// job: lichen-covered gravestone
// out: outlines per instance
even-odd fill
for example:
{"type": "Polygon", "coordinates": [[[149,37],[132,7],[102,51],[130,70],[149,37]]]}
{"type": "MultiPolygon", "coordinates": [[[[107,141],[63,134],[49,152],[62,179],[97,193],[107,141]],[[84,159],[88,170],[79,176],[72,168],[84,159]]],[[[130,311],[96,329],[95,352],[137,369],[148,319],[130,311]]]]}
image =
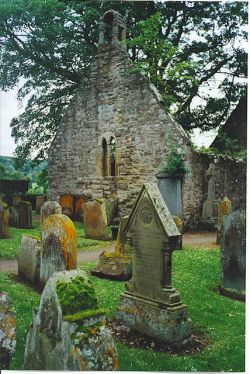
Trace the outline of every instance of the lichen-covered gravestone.
{"type": "Polygon", "coordinates": [[[130,239],[127,240],[123,230],[128,218],[128,216],[121,218],[118,233],[115,250],[114,252],[109,252],[105,251],[99,255],[99,263],[95,269],[90,272],[94,275],[101,277],[106,277],[112,279],[123,280],[127,280],[131,278],[132,272],[132,248],[129,243],[130,239]]]}
{"type": "Polygon", "coordinates": [[[54,273],[54,274],[48,281],[42,294],[38,310],[33,312],[33,319],[28,331],[24,359],[23,370],[72,370],[76,371],[103,370],[114,370],[118,369],[118,359],[112,336],[106,325],[106,319],[104,315],[104,310],[99,309],[93,288],[84,272],[79,270],[54,273]]]}
{"type": "Polygon", "coordinates": [[[18,228],[23,228],[28,229],[32,228],[32,205],[30,202],[26,201],[20,201],[17,206],[18,218],[18,228]]]}
{"type": "Polygon", "coordinates": [[[62,214],[54,214],[48,216],[43,222],[41,229],[42,229],[42,247],[41,252],[40,275],[40,281],[41,285],[45,285],[50,276],[55,272],[65,270],[72,270],[77,268],[77,235],[75,227],[70,218],[62,214]]]}
{"type": "Polygon", "coordinates": [[[0,202],[0,239],[7,239],[10,237],[9,232],[9,209],[7,204],[2,202],[0,202]]]}
{"type": "Polygon", "coordinates": [[[43,203],[41,207],[40,214],[40,225],[42,226],[44,219],[53,214],[62,214],[62,206],[56,201],[46,201],[48,202],[43,203]]]}
{"type": "Polygon", "coordinates": [[[32,237],[23,235],[21,241],[19,248],[18,255],[18,275],[19,277],[28,281],[34,284],[39,284],[40,270],[40,260],[41,246],[41,242],[39,238],[32,237]]]}
{"type": "Polygon", "coordinates": [[[231,213],[232,207],[231,201],[226,197],[224,197],[224,199],[218,202],[218,218],[217,237],[217,244],[219,244],[221,239],[221,232],[224,221],[226,216],[231,213]]]}
{"type": "Polygon", "coordinates": [[[11,309],[9,296],[4,292],[0,292],[0,365],[0,369],[9,369],[10,360],[12,356],[15,351],[16,345],[16,318],[15,314],[11,309]]]}
{"type": "Polygon", "coordinates": [[[181,303],[179,294],[171,284],[171,275],[172,271],[171,259],[172,251],[179,247],[180,234],[156,184],[146,183],[143,187],[133,208],[127,223],[124,228],[124,232],[130,234],[132,238],[132,279],[127,283],[125,292],[121,297],[116,314],[116,318],[129,327],[145,334],[163,341],[172,343],[177,342],[189,337],[191,333],[191,322],[188,317],[186,305],[181,303]]]}
{"type": "Polygon", "coordinates": [[[109,237],[106,212],[105,201],[104,199],[95,199],[97,200],[86,202],[83,206],[83,211],[84,223],[86,238],[92,239],[103,240],[107,240],[111,237],[109,237]]]}
{"type": "Polygon", "coordinates": [[[245,291],[246,261],[246,211],[235,211],[226,216],[223,225],[222,229],[221,242],[221,271],[222,289],[228,289],[228,292],[237,290],[240,291],[245,291]]]}

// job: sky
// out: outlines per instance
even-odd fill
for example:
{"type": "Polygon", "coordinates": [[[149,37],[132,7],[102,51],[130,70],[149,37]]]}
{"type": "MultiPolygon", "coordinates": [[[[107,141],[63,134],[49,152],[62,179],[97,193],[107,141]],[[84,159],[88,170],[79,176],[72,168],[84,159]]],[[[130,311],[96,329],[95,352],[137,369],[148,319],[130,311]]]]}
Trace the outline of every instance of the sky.
{"type": "MultiPolygon", "coordinates": [[[[13,156],[14,151],[16,146],[14,140],[11,136],[11,130],[10,125],[11,119],[21,113],[24,109],[24,107],[21,107],[16,97],[17,95],[18,88],[13,89],[7,92],[0,91],[0,156],[13,156]]],[[[208,147],[212,142],[216,135],[215,131],[212,131],[201,134],[199,130],[195,129],[193,138],[192,139],[194,143],[198,146],[204,146],[208,147]]]]}

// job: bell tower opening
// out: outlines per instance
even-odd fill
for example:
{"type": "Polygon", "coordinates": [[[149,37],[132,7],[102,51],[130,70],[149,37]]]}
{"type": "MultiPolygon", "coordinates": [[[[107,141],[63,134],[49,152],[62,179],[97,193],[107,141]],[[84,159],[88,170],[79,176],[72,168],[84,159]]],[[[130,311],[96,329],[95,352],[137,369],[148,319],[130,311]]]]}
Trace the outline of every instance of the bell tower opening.
{"type": "Polygon", "coordinates": [[[126,50],[126,46],[125,42],[126,38],[126,24],[125,19],[121,16],[119,12],[112,10],[108,10],[110,11],[105,12],[101,20],[99,27],[99,41],[98,45],[99,49],[104,47],[111,46],[118,46],[122,49],[126,50]]]}

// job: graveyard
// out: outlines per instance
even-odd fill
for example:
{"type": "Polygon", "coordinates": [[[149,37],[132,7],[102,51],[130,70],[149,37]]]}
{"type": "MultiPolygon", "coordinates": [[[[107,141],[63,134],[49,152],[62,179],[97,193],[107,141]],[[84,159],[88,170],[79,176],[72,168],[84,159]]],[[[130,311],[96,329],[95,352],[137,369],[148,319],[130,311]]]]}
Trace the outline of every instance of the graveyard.
{"type": "MultiPolygon", "coordinates": [[[[17,145],[15,161],[3,156],[5,164],[0,166],[0,369],[23,370],[91,371],[241,372],[245,369],[246,228],[246,157],[247,116],[245,79],[242,71],[243,49],[232,51],[232,57],[224,56],[230,49],[220,47],[216,34],[211,36],[209,30],[219,30],[227,45],[244,40],[245,4],[188,2],[146,2],[145,9],[135,2],[113,5],[114,9],[108,7],[109,2],[101,2],[100,10],[89,4],[54,2],[32,9],[37,0],[24,12],[38,28],[37,34],[31,27],[26,37],[42,48],[46,39],[51,60],[42,52],[38,59],[31,43],[26,46],[35,57],[34,69],[18,95],[25,97],[33,86],[51,83],[51,87],[42,86],[39,99],[34,94],[29,100],[25,112],[11,121],[12,133],[17,145]],[[225,75],[231,68],[233,80],[225,79],[218,87],[226,96],[202,98],[203,83],[219,74],[225,75]],[[193,129],[216,131],[210,148],[197,147],[191,138],[193,129]],[[209,48],[200,42],[186,37],[194,27],[198,36],[205,32],[209,48]],[[232,34],[227,25],[236,18],[242,17],[242,25],[232,34]],[[21,163],[30,179],[15,169],[21,163]],[[32,169],[32,158],[43,169],[32,169]],[[199,96],[205,103],[194,105],[199,96]],[[53,32],[45,26],[52,21],[53,32]],[[59,31],[64,35],[51,41],[59,31]],[[62,58],[63,64],[59,66],[55,58],[62,58]],[[226,58],[217,61],[219,54],[226,58]],[[42,55],[48,60],[44,66],[42,55]],[[42,15],[41,19],[31,12],[42,15]],[[234,64],[239,64],[239,73],[234,64]]],[[[6,33],[5,53],[17,58],[15,48],[7,39],[17,31],[13,30],[6,33]]],[[[4,5],[6,17],[12,19],[12,11],[18,17],[23,11],[18,0],[16,9],[4,5]]],[[[27,41],[23,39],[19,53],[27,41]]],[[[4,28],[11,27],[7,21],[4,28]]]]}

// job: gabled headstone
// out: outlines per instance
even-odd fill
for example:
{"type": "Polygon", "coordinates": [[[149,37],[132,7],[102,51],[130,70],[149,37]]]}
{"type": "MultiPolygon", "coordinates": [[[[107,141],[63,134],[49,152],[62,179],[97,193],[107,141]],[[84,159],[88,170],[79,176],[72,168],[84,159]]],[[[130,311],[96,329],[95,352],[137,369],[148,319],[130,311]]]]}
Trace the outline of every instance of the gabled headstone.
{"type": "Polygon", "coordinates": [[[127,280],[131,278],[132,272],[132,248],[129,242],[129,237],[127,242],[126,236],[123,231],[123,230],[128,218],[128,216],[124,217],[121,217],[120,222],[116,244],[114,252],[109,252],[105,251],[99,255],[99,263],[95,269],[91,273],[96,276],[103,277],[120,280],[127,280]]]}
{"type": "Polygon", "coordinates": [[[0,239],[7,239],[10,237],[9,232],[9,209],[7,204],[2,202],[0,202],[0,239]]]}
{"type": "Polygon", "coordinates": [[[221,243],[221,271],[222,289],[228,289],[229,293],[232,291],[245,291],[245,287],[246,265],[246,211],[235,211],[225,217],[224,223],[222,228],[221,243]]]}
{"type": "Polygon", "coordinates": [[[41,228],[42,232],[42,247],[41,252],[40,275],[40,281],[41,285],[44,285],[53,273],[64,270],[72,270],[77,268],[77,233],[74,225],[70,218],[62,214],[53,214],[55,215],[50,215],[44,220],[41,228]]]}
{"type": "Polygon", "coordinates": [[[32,205],[30,202],[26,201],[20,201],[17,206],[18,218],[18,228],[23,228],[28,229],[32,228],[32,205]]]}
{"type": "Polygon", "coordinates": [[[158,188],[155,184],[145,183],[134,206],[127,222],[124,228],[124,232],[132,238],[132,279],[127,283],[125,292],[121,298],[116,315],[116,318],[129,327],[148,335],[167,342],[173,342],[180,341],[190,336],[191,323],[188,317],[186,305],[181,303],[179,293],[172,287],[171,282],[172,265],[171,258],[173,250],[179,247],[180,240],[181,236],[171,215],[164,201],[158,188]]]}

